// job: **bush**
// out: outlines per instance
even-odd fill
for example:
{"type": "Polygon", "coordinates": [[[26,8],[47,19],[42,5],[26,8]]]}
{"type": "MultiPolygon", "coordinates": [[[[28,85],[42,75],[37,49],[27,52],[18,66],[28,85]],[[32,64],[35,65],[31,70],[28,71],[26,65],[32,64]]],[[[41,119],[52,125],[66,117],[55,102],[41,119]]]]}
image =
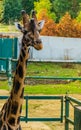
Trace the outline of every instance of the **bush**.
{"type": "Polygon", "coordinates": [[[67,12],[62,18],[59,23],[56,23],[46,15],[46,14],[45,10],[43,14],[41,13],[43,15],[40,15],[40,19],[45,19],[45,25],[41,33],[42,35],[53,36],[69,37],[76,37],[81,38],[81,23],[78,23],[76,19],[72,19],[69,13],[67,12]]]}

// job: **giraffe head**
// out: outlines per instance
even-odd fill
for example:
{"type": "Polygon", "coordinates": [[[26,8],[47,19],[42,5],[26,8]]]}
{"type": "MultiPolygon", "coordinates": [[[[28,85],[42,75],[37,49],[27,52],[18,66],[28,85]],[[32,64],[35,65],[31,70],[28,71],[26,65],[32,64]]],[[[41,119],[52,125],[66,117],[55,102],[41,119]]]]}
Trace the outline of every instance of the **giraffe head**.
{"type": "Polygon", "coordinates": [[[17,24],[17,28],[23,33],[23,38],[26,42],[27,40],[27,46],[33,46],[35,49],[40,50],[43,48],[42,41],[41,41],[39,33],[40,33],[41,29],[42,29],[44,24],[44,20],[42,20],[38,22],[36,15],[36,11],[33,10],[31,15],[32,17],[31,18],[27,15],[29,14],[25,14],[27,13],[23,10],[21,11],[23,22],[23,27],[19,24],[17,24]]]}

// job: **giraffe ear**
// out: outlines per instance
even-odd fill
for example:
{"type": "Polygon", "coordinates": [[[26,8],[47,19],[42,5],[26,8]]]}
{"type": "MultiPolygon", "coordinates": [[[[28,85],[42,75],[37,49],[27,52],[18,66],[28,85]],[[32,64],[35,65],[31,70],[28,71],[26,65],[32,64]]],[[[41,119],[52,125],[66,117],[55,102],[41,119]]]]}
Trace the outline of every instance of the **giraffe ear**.
{"type": "Polygon", "coordinates": [[[28,31],[23,28],[19,23],[15,22],[15,26],[17,30],[21,31],[22,33],[26,34],[28,31]]]}
{"type": "Polygon", "coordinates": [[[45,20],[42,20],[38,22],[39,30],[41,30],[44,26],[45,20]]]}
{"type": "Polygon", "coordinates": [[[15,22],[15,26],[17,30],[23,31],[23,27],[17,22],[15,22]]]}

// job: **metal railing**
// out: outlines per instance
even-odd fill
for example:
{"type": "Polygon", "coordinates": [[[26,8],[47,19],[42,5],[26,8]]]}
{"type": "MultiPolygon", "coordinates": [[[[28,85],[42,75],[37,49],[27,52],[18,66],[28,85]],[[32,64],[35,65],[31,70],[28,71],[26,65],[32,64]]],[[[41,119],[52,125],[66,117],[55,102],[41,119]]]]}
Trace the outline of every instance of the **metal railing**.
{"type": "MultiPolygon", "coordinates": [[[[39,79],[53,79],[57,80],[55,79],[60,80],[72,80],[70,79],[75,80],[81,80],[81,77],[61,77],[47,76],[28,76],[25,78],[39,79]]],[[[12,69],[12,64],[13,62],[17,62],[17,59],[7,58],[1,58],[0,56],[0,61],[5,61],[6,65],[6,68],[4,73],[9,77],[13,75],[11,75],[12,69]]],[[[77,61],[71,62],[68,61],[68,63],[78,63],[79,64],[80,63],[81,65],[81,61],[77,61]]],[[[0,73],[3,73],[3,71],[0,71],[0,73]]],[[[31,62],[30,59],[29,62],[31,62]]],[[[62,63],[64,63],[63,61],[62,63]]],[[[67,63],[67,62],[66,61],[66,63],[67,63]]]]}
{"type": "MultiPolygon", "coordinates": [[[[17,59],[5,58],[0,58],[0,60],[1,60],[5,61],[6,65],[6,67],[5,71],[0,71],[0,74],[6,74],[7,78],[8,76],[8,82],[10,86],[12,82],[11,78],[13,77],[12,74],[12,68],[13,64],[12,66],[13,62],[17,62],[17,59]]],[[[56,80],[81,80],[81,77],[62,77],[48,76],[27,76],[24,78],[31,79],[50,79],[53,80],[51,79],[56,80]]],[[[80,61],[76,61],[78,62],[71,62],[74,63],[81,63],[80,61]]],[[[30,60],[29,62],[31,62],[30,60]]]]}
{"type": "MultiPolygon", "coordinates": [[[[60,121],[62,124],[63,120],[63,105],[64,107],[63,102],[63,96],[24,96],[24,99],[26,104],[25,105],[26,107],[25,112],[25,116],[21,116],[21,121],[26,121],[24,122],[33,121],[60,121]],[[31,118],[33,117],[28,117],[28,106],[29,108],[28,101],[31,100],[57,100],[61,101],[60,113],[59,117],[56,118],[55,116],[54,118],[52,117],[47,118],[49,117],[44,117],[40,118],[40,117],[35,118],[37,117],[31,118]]],[[[6,99],[9,97],[7,96],[0,96],[0,98],[1,100],[6,99]]],[[[49,111],[49,110],[48,109],[48,111],[49,111]]]]}
{"type": "MultiPolygon", "coordinates": [[[[72,104],[73,103],[78,105],[81,106],[81,101],[77,100],[77,99],[70,96],[67,96],[66,94],[65,98],[62,96],[24,96],[25,104],[25,109],[26,107],[25,111],[25,115],[23,117],[21,114],[21,121],[29,122],[30,121],[37,121],[35,122],[40,121],[60,121],[62,124],[63,120],[64,115],[63,117],[64,113],[63,111],[64,109],[64,98],[65,100],[65,130],[69,130],[69,124],[72,124],[74,126],[75,125],[74,120],[73,121],[70,117],[70,104],[72,104]],[[60,109],[60,113],[59,117],[41,117],[43,118],[39,117],[28,117],[29,110],[28,112],[29,108],[28,110],[29,107],[28,102],[30,100],[57,100],[61,101],[60,109]]],[[[3,100],[8,98],[8,96],[0,96],[0,100],[3,100]]],[[[75,106],[76,105],[72,106],[75,107],[75,106]]]]}
{"type": "Polygon", "coordinates": [[[70,115],[70,103],[73,107],[73,109],[75,105],[72,105],[72,103],[74,103],[81,106],[81,101],[80,101],[75,98],[69,96],[65,96],[65,130],[69,130],[69,124],[72,124],[74,127],[74,120],[73,120],[69,117],[70,115]]]}

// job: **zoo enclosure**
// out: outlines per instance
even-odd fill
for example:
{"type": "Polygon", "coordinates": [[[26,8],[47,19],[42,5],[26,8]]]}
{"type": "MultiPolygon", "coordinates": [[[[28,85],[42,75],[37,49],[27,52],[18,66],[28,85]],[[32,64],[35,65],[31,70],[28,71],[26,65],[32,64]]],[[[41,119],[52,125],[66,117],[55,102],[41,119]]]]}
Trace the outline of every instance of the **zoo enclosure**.
{"type": "MultiPolygon", "coordinates": [[[[2,61],[6,62],[5,63],[6,68],[5,69],[1,66],[0,74],[5,74],[8,78],[9,82],[11,82],[11,78],[13,78],[12,71],[16,70],[14,69],[16,65],[17,59],[8,58],[4,58],[0,57],[0,63],[2,61]]],[[[48,79],[61,80],[81,80],[81,77],[62,77],[48,76],[27,76],[24,78],[31,79],[48,79]]],[[[74,63],[77,64],[75,63],[81,64],[81,63],[80,59],[79,61],[73,61],[67,60],[66,62],[64,61],[59,61],[59,63],[74,63]]],[[[35,62],[30,60],[29,60],[29,62],[35,62]]],[[[56,64],[58,62],[57,60],[56,64]]]]}
{"type": "MultiPolygon", "coordinates": [[[[21,116],[21,121],[26,121],[24,122],[33,121],[58,121],[63,122],[63,115],[64,117],[63,112],[64,105],[63,101],[63,97],[61,96],[25,96],[24,98],[26,102],[26,111],[25,109],[26,113],[25,111],[26,115],[25,116],[21,116]],[[29,118],[28,115],[28,101],[31,100],[36,100],[34,99],[39,100],[39,99],[42,100],[60,100],[61,102],[60,114],[59,118],[50,118],[52,117],[48,118],[29,118]]],[[[76,113],[74,113],[74,121],[69,118],[69,108],[70,102],[72,102],[78,104],[80,106],[81,106],[81,102],[71,97],[67,96],[65,98],[65,130],[69,130],[69,124],[72,124],[74,126],[74,130],[79,130],[78,125],[77,127],[76,122],[78,122],[80,124],[78,121],[78,120],[79,119],[75,120],[76,116],[76,113]]],[[[17,61],[16,59],[6,58],[0,58],[0,60],[5,60],[6,62],[6,69],[5,73],[4,71],[1,71],[2,75],[4,73],[8,76],[9,82],[10,83],[11,83],[12,73],[12,62],[16,62],[17,61]]],[[[72,80],[81,80],[81,78],[75,77],[71,78],[73,77],[68,77],[70,78],[66,77],[66,78],[62,77],[58,78],[60,77],[48,76],[50,77],[46,76],[28,76],[25,78],[38,79],[54,79],[65,80],[69,80],[67,79],[72,80]]],[[[1,96],[0,95],[0,99],[6,99],[9,97],[5,96],[6,97],[1,96]]],[[[76,107],[74,106],[74,110],[77,110],[75,109],[76,107]]],[[[77,63],[81,63],[80,61],[77,63]]],[[[73,62],[76,63],[78,62],[73,62]]]]}
{"type": "MultiPolygon", "coordinates": [[[[30,97],[32,96],[27,96],[25,97],[24,97],[26,101],[26,114],[24,118],[22,115],[21,120],[22,121],[27,121],[25,122],[30,121],[61,121],[62,123],[63,119],[63,99],[61,99],[61,97],[43,97],[39,96],[41,97],[38,96],[34,97],[35,96],[30,97]],[[33,100],[35,99],[40,100],[38,99],[44,100],[42,99],[49,100],[49,99],[53,100],[57,99],[58,98],[58,100],[61,100],[61,114],[59,118],[29,118],[28,115],[28,100],[33,100]]],[[[9,82],[11,85],[12,70],[13,66],[12,68],[12,62],[15,62],[18,61],[12,58],[17,58],[17,54],[16,53],[12,53],[12,52],[17,52],[17,50],[17,44],[14,44],[11,45],[10,41],[9,40],[12,40],[11,41],[13,43],[14,43],[14,40],[12,39],[7,39],[8,41],[8,43],[10,43],[9,47],[8,45],[7,47],[5,46],[7,42],[6,41],[5,43],[6,39],[3,40],[4,39],[0,39],[1,47],[0,49],[3,48],[4,50],[5,51],[0,50],[0,51],[0,55],[1,53],[0,58],[1,56],[0,60],[0,62],[1,60],[0,65],[4,64],[5,68],[5,70],[3,66],[2,65],[0,69],[2,74],[4,73],[5,74],[8,76],[9,82]],[[7,50],[5,49],[11,50],[11,55],[11,57],[9,53],[8,56],[6,52],[7,52],[7,50]],[[16,46],[16,49],[15,49],[14,49],[14,45],[16,46]],[[9,49],[10,47],[11,46],[11,47],[13,49],[9,49]],[[15,50],[16,50],[16,51],[13,51],[15,50]],[[4,62],[5,60],[5,64],[4,62]],[[4,58],[5,57],[7,58],[4,58]]],[[[65,103],[65,130],[69,130],[69,124],[70,122],[73,126],[74,124],[74,130],[79,130],[79,127],[76,125],[75,125],[77,121],[75,123],[75,119],[73,122],[69,117],[69,105],[71,100],[72,102],[76,103],[81,106],[81,102],[76,100],[77,99],[74,99],[71,97],[66,96],[65,101],[66,105],[65,103]]],[[[70,78],[66,77],[67,78],[62,77],[58,78],[60,77],[56,77],[50,76],[51,77],[41,76],[31,76],[29,77],[25,77],[27,78],[42,79],[53,79],[66,80],[70,79],[71,80],[81,80],[81,78],[69,77],[70,78]]],[[[75,63],[77,63],[77,61],[71,61],[73,60],[69,61],[68,59],[70,58],[68,58],[69,50],[67,50],[65,54],[65,61],[75,63]]],[[[38,57],[41,59],[43,57],[41,54],[37,54],[39,53],[38,52],[34,53],[34,54],[32,58],[35,58],[37,61],[36,56],[40,56],[38,55],[42,56],[42,57],[38,57]]],[[[1,99],[7,98],[9,97],[4,96],[6,97],[2,97],[0,96],[1,99]]],[[[45,44],[48,49],[48,45],[50,46],[50,44],[46,45],[47,44],[45,44]]],[[[44,43],[47,41],[43,38],[44,43]]],[[[50,54],[48,57],[46,57],[48,61],[50,54]]],[[[79,63],[81,63],[80,59],[78,62],[79,63]]],[[[64,41],[64,38],[60,39],[64,41]]],[[[61,43],[58,43],[58,47],[59,45],[61,43]]],[[[73,39],[69,39],[67,40],[71,40],[73,39]]],[[[45,55],[43,52],[41,53],[45,55]]],[[[76,49],[78,49],[77,46],[76,49]]],[[[52,56],[54,56],[53,53],[52,56]]],[[[77,38],[76,41],[78,40],[77,38]]],[[[53,39],[52,37],[51,39],[53,39]]],[[[18,39],[14,39],[16,40],[18,39]]],[[[17,41],[15,42],[17,43],[17,41]]],[[[32,51],[34,52],[34,50],[32,51]]],[[[77,50],[76,52],[78,52],[77,50]]],[[[80,42],[80,39],[79,40],[80,42]]]]}
{"type": "MultiPolygon", "coordinates": [[[[5,61],[5,64],[6,68],[5,69],[1,67],[0,74],[5,74],[8,78],[9,84],[11,84],[11,79],[13,76],[12,75],[12,71],[16,70],[14,69],[17,61],[17,59],[7,58],[1,58],[0,56],[0,61],[5,61]]],[[[81,77],[61,77],[47,76],[27,76],[24,78],[31,79],[47,79],[60,80],[81,80],[81,77]]],[[[67,61],[66,63],[74,63],[77,64],[75,63],[81,64],[81,61],[67,61]]],[[[29,62],[31,62],[30,60],[29,62]]],[[[33,61],[32,60],[32,62],[33,62],[33,61]]],[[[65,63],[65,60],[64,62],[65,63]]],[[[62,62],[62,63],[63,63],[63,62],[62,62]]]]}
{"type": "MultiPolygon", "coordinates": [[[[70,111],[69,106],[71,102],[77,104],[80,108],[81,106],[81,101],[78,100],[72,97],[66,95],[65,97],[61,96],[24,96],[25,104],[26,102],[25,112],[25,116],[21,116],[21,121],[26,121],[24,122],[33,121],[37,121],[35,122],[40,121],[60,121],[62,124],[63,120],[64,115],[65,116],[64,120],[65,118],[65,130],[69,130],[69,123],[70,123],[74,126],[74,130],[80,130],[81,126],[81,117],[79,117],[81,113],[81,109],[77,109],[77,111],[76,110],[76,105],[74,105],[75,112],[74,113],[74,122],[73,120],[69,118],[69,109],[70,111]],[[51,118],[53,117],[47,118],[49,117],[43,118],[43,117],[41,118],[39,117],[35,118],[37,117],[33,118],[31,117],[30,119],[28,116],[28,101],[30,100],[57,100],[61,101],[60,114],[59,118],[51,118]],[[65,100],[65,114],[64,111],[64,98],[65,100]],[[77,114],[77,113],[78,113],[78,117],[77,114]],[[77,118],[76,117],[77,115],[77,118]]],[[[0,98],[1,100],[6,99],[9,97],[7,96],[0,96],[0,98]]]]}
{"type": "MultiPolygon", "coordinates": [[[[25,112],[25,116],[21,116],[21,121],[26,121],[24,122],[33,121],[60,121],[62,124],[63,120],[63,96],[24,96],[24,100],[26,101],[25,104],[26,102],[25,112]],[[51,118],[53,117],[47,118],[49,117],[43,118],[45,117],[39,118],[41,117],[37,118],[31,118],[33,117],[29,118],[28,115],[28,105],[29,107],[28,102],[30,100],[59,100],[60,102],[60,107],[61,105],[60,110],[60,114],[58,118],[51,118]]],[[[9,97],[7,96],[0,96],[1,101],[2,99],[6,99],[9,97]]]]}

